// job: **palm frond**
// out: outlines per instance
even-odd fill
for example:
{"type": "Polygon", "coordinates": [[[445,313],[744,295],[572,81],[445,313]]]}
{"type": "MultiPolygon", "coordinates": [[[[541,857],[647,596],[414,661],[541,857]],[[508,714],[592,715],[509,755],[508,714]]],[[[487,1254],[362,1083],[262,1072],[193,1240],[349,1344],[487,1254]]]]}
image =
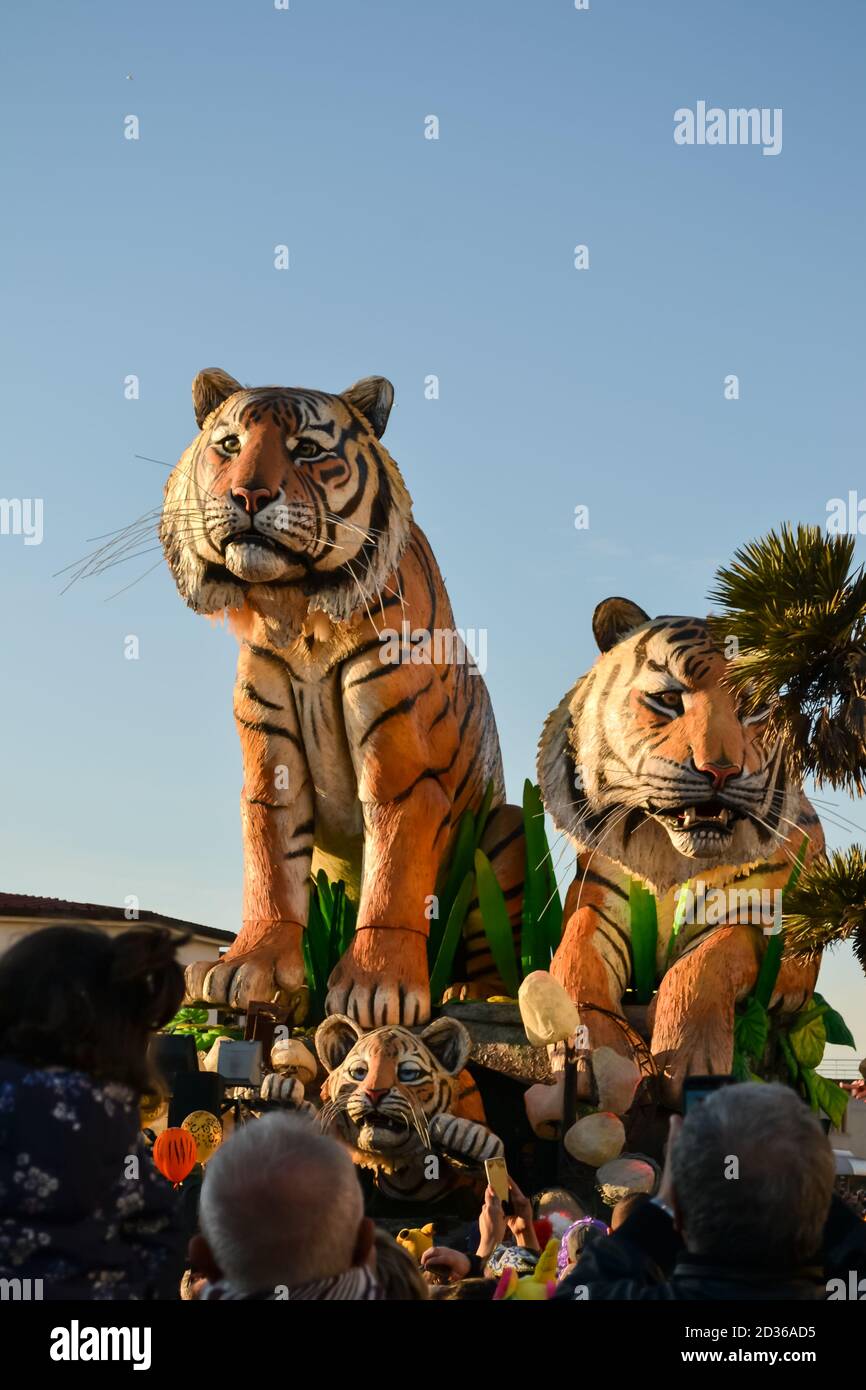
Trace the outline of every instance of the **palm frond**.
{"type": "Polygon", "coordinates": [[[803,872],[797,884],[784,894],[782,922],[786,951],[794,956],[813,957],[824,949],[850,939],[859,962],[866,972],[866,851],[859,844],[842,851],[834,852],[825,859],[816,860],[803,872]]]}
{"type": "Polygon", "coordinates": [[[731,565],[718,571],[709,598],[724,610],[709,620],[717,642],[731,659],[725,678],[748,712],[769,708],[768,737],[781,739],[793,770],[800,778],[811,773],[818,782],[860,792],[866,787],[866,576],[862,567],[852,571],[854,537],[827,535],[817,526],[785,526],[739,549],[731,565]]]}

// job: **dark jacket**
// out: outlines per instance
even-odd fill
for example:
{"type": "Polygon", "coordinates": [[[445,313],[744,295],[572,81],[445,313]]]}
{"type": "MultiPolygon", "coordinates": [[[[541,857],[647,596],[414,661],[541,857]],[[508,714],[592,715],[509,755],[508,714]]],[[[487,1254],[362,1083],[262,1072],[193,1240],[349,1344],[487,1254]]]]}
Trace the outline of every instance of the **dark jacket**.
{"type": "Polygon", "coordinates": [[[569,1300],[714,1301],[817,1300],[826,1298],[825,1272],[820,1265],[775,1275],[693,1255],[686,1251],[667,1213],[650,1201],[639,1206],[613,1235],[588,1247],[573,1272],[558,1287],[555,1298],[569,1300]]]}
{"type": "Polygon", "coordinates": [[[130,1090],[119,1084],[95,1081],[86,1074],[63,1069],[37,1070],[9,1060],[0,1060],[0,1279],[42,1280],[41,1289],[28,1295],[48,1300],[177,1298],[184,1261],[187,1232],[177,1218],[178,1196],[155,1168],[139,1130],[138,1107],[130,1090]]]}

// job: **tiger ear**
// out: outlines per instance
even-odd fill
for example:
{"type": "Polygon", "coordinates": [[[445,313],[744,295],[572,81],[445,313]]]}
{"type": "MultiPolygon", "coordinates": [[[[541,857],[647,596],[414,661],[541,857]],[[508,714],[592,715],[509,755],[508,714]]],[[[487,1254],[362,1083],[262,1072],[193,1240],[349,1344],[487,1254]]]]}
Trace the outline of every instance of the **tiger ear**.
{"type": "Polygon", "coordinates": [[[245,388],[229,374],[218,368],[210,368],[199,372],[192,383],[192,395],[196,422],[200,430],[208,415],[231,395],[245,388]]]}
{"type": "Polygon", "coordinates": [[[339,1067],[363,1034],[363,1030],[349,1017],[339,1014],[334,1014],[325,1019],[316,1031],[314,1043],[317,1054],[328,1073],[339,1067]]]}
{"type": "Polygon", "coordinates": [[[594,611],[592,622],[593,633],[600,651],[606,652],[620,641],[629,633],[649,620],[649,615],[641,608],[629,600],[621,597],[610,597],[598,604],[594,611]]]}
{"type": "Polygon", "coordinates": [[[426,1027],[420,1034],[420,1039],[448,1073],[454,1075],[460,1072],[466,1064],[471,1048],[471,1039],[464,1025],[454,1018],[443,1016],[426,1027]]]}
{"type": "Polygon", "coordinates": [[[377,438],[381,438],[387,424],[394,398],[394,387],[385,377],[373,376],[361,379],[342,393],[342,398],[364,416],[377,438]]]}

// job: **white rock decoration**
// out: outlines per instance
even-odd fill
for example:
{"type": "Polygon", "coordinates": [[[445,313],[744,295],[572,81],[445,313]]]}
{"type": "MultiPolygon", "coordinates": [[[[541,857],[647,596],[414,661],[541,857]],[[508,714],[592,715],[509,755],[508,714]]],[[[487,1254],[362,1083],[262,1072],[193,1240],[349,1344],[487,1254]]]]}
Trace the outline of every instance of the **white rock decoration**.
{"type": "Polygon", "coordinates": [[[524,1103],[528,1119],[534,1132],[539,1138],[551,1140],[557,1138],[562,1121],[564,1093],[564,1077],[561,1072],[553,1084],[536,1083],[524,1092],[524,1103]]]}
{"type": "Polygon", "coordinates": [[[605,1045],[594,1050],[591,1056],[591,1062],[598,1093],[600,1109],[619,1115],[625,1114],[630,1107],[641,1078],[640,1069],[631,1058],[625,1057],[605,1045]]]}
{"type": "Polygon", "coordinates": [[[571,1037],[579,1026],[579,1016],[575,1005],[564,988],[547,971],[535,971],[528,975],[521,984],[518,995],[518,1002],[524,1028],[529,1042],[535,1046],[550,1046],[571,1037]]]}
{"type": "Polygon", "coordinates": [[[638,1157],[622,1156],[602,1165],[596,1173],[597,1186],[607,1204],[613,1206],[617,1202],[635,1194],[642,1193],[650,1195],[655,1191],[659,1178],[658,1170],[651,1162],[638,1157]]]}
{"type": "Polygon", "coordinates": [[[575,1159],[596,1168],[609,1162],[620,1154],[625,1143],[625,1129],[619,1117],[609,1112],[597,1112],[582,1117],[573,1124],[564,1137],[564,1145],[570,1155],[575,1159]]]}
{"type": "Polygon", "coordinates": [[[288,1038],[275,1041],[271,1049],[271,1066],[273,1071],[294,1076],[305,1086],[315,1079],[318,1069],[317,1060],[306,1044],[297,1038],[288,1038]]]}
{"type": "Polygon", "coordinates": [[[220,1035],[214,1042],[209,1050],[206,1054],[199,1053],[199,1066],[201,1070],[214,1073],[218,1072],[218,1061],[219,1051],[222,1044],[226,1039],[220,1035]]]}

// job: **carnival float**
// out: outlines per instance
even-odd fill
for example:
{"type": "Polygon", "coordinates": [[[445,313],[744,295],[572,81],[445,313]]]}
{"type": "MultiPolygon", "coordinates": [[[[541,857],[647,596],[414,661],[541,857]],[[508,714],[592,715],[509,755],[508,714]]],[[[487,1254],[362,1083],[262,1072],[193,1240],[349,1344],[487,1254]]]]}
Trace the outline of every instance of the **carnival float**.
{"type": "Polygon", "coordinates": [[[866,578],[853,568],[853,539],[789,525],[745,546],[713,580],[710,616],[651,616],[633,601],[615,596],[596,606],[591,626],[600,653],[543,722],[535,780],[526,779],[521,806],[507,804],[497,732],[486,684],[463,643],[434,640],[456,631],[447,592],[397,465],[381,442],[394,391],[382,377],[367,378],[340,394],[278,387],[246,388],[222,371],[205,370],[192,386],[198,434],[167,481],[160,535],[180,595],[195,612],[226,618],[240,645],[233,709],[243,752],[244,923],[223,959],[188,967],[186,1007],[155,1044],[169,1094],[153,1098],[142,1123],[160,1134],[154,1156],[176,1182],[212,1152],[226,1124],[251,1122],[273,1106],[300,1109],[351,1147],[374,1214],[414,1231],[476,1209],[486,1161],[502,1155],[525,1191],[565,1184],[599,1213],[628,1192],[654,1190],[668,1112],[679,1107],[688,1075],[785,1080],[831,1123],[840,1124],[848,1095],[816,1070],[827,1043],[854,1045],[843,1019],[816,989],[822,950],[849,937],[865,966],[866,860],[860,847],[826,856],[817,794],[807,799],[803,783],[860,791],[866,767],[866,578]],[[554,862],[572,854],[575,869],[561,899],[554,862]]]}

